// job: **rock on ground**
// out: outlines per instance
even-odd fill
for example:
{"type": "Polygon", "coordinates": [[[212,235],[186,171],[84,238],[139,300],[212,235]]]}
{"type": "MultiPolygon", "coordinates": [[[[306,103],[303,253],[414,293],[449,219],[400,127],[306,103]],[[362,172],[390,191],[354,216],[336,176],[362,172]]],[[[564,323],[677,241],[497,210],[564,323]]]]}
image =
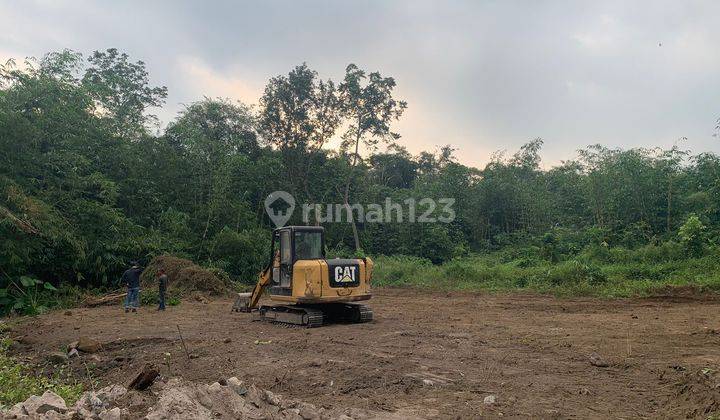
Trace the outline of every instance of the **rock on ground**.
{"type": "Polygon", "coordinates": [[[189,382],[179,378],[172,379],[160,390],[158,402],[150,409],[146,419],[150,420],[171,419],[215,419],[219,418],[304,420],[313,419],[335,419],[344,418],[367,419],[384,417],[377,413],[358,409],[338,410],[330,410],[318,408],[311,404],[285,398],[268,390],[260,389],[252,385],[247,385],[233,376],[227,380],[206,385],[189,382]]]}
{"type": "Polygon", "coordinates": [[[87,337],[81,337],[78,341],[76,348],[78,350],[85,353],[95,353],[101,350],[102,346],[100,342],[91,338],[87,337]]]}
{"type": "Polygon", "coordinates": [[[127,393],[127,389],[120,385],[111,385],[96,391],[88,391],[83,393],[74,406],[74,410],[82,417],[90,417],[97,416],[106,411],[121,397],[127,393]]]}
{"type": "Polygon", "coordinates": [[[67,407],[64,400],[58,395],[51,391],[47,391],[41,396],[30,396],[23,404],[24,411],[29,415],[44,414],[50,411],[54,411],[59,413],[63,413],[67,412],[67,407]]]}
{"type": "Polygon", "coordinates": [[[63,352],[51,352],[46,355],[46,361],[51,364],[56,365],[62,364],[68,361],[68,356],[63,352]]]}
{"type": "Polygon", "coordinates": [[[19,419],[23,419],[27,418],[32,419],[44,419],[63,418],[68,409],[64,400],[58,395],[51,391],[46,391],[42,396],[33,395],[23,402],[17,404],[8,410],[0,411],[0,418],[19,419]]]}
{"type": "Polygon", "coordinates": [[[592,366],[601,367],[607,367],[610,365],[609,364],[603,357],[596,353],[592,353],[589,357],[589,361],[592,366]]]}
{"type": "MultiPolygon", "coordinates": [[[[353,408],[342,410],[330,410],[316,407],[311,404],[285,398],[268,390],[260,389],[252,385],[246,385],[237,378],[233,377],[209,385],[190,382],[180,378],[171,379],[161,387],[153,387],[152,391],[136,392],[128,395],[140,395],[152,392],[156,394],[158,400],[145,410],[147,420],[176,419],[198,420],[223,418],[244,419],[312,420],[327,419],[368,419],[387,418],[384,414],[353,408]]],[[[8,418],[54,420],[76,420],[81,419],[118,420],[131,417],[129,409],[117,405],[122,401],[128,402],[124,397],[128,392],[122,385],[111,385],[96,391],[84,392],[73,408],[68,409],[63,399],[49,390],[41,396],[34,396],[6,411],[0,411],[0,419],[8,418]]],[[[133,409],[133,416],[138,417],[142,416],[142,412],[138,413],[133,409]]]]}

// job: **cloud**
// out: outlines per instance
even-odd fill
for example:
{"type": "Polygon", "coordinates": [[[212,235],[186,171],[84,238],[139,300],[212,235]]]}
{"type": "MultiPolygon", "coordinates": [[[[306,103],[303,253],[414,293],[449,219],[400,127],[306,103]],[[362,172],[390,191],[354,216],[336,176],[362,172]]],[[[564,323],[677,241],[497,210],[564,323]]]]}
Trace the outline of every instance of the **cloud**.
{"type": "Polygon", "coordinates": [[[185,56],[179,56],[177,59],[177,67],[181,75],[180,77],[197,97],[207,96],[212,97],[231,98],[249,104],[256,104],[263,90],[263,85],[255,83],[248,79],[242,77],[242,70],[238,69],[231,70],[228,72],[236,75],[224,74],[227,72],[222,72],[215,70],[209,66],[201,59],[197,57],[185,56]]]}
{"type": "Polygon", "coordinates": [[[687,145],[695,152],[720,151],[720,141],[711,136],[720,112],[720,84],[716,83],[720,65],[720,27],[715,21],[720,12],[720,3],[712,1],[676,2],[668,0],[585,2],[481,2],[457,0],[438,2],[419,0],[335,2],[325,0],[254,2],[217,1],[210,6],[193,1],[57,2],[0,2],[0,53],[21,58],[68,47],[85,53],[114,46],[147,63],[153,84],[168,85],[168,104],[158,113],[167,123],[183,105],[210,95],[256,103],[267,80],[305,61],[324,78],[341,79],[348,62],[398,80],[397,96],[408,101],[410,107],[396,128],[403,136],[400,142],[413,153],[450,143],[458,147],[461,162],[482,166],[494,150],[507,149],[510,153],[537,136],[546,139],[543,155],[547,164],[574,157],[576,149],[598,142],[611,146],[634,147],[671,146],[679,137],[688,137],[687,145]]]}
{"type": "Polygon", "coordinates": [[[623,32],[616,18],[604,14],[599,16],[593,28],[573,35],[573,39],[577,41],[584,48],[595,50],[605,50],[615,47],[619,47],[619,43],[623,32]]]}

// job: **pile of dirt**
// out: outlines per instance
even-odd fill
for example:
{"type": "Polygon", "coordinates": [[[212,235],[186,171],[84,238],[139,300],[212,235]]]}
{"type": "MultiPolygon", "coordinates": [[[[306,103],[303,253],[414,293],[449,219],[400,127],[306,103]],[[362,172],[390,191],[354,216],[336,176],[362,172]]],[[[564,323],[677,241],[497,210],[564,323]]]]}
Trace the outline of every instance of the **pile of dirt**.
{"type": "Polygon", "coordinates": [[[222,270],[202,268],[189,260],[167,255],[155,257],[142,273],[141,282],[143,288],[150,289],[157,287],[156,273],[163,268],[168,278],[168,294],[175,296],[187,296],[196,292],[218,296],[227,294],[231,292],[229,276],[222,270]]]}
{"type": "Polygon", "coordinates": [[[158,382],[146,392],[130,391],[119,385],[112,385],[95,392],[91,391],[85,392],[74,406],[68,407],[63,399],[49,390],[40,397],[35,395],[7,410],[0,410],[0,418],[69,419],[110,419],[143,418],[149,420],[172,419],[202,420],[207,419],[290,419],[294,420],[315,419],[344,419],[400,418],[389,414],[360,409],[331,409],[319,408],[312,404],[285,398],[270,391],[245,384],[236,377],[206,385],[172,377],[167,383],[158,382]]]}
{"type": "Polygon", "coordinates": [[[672,380],[676,390],[675,395],[668,399],[666,405],[668,417],[685,418],[715,418],[720,412],[720,390],[718,387],[718,381],[720,381],[720,375],[715,369],[707,368],[698,370],[684,371],[682,376],[679,381],[672,380]]]}

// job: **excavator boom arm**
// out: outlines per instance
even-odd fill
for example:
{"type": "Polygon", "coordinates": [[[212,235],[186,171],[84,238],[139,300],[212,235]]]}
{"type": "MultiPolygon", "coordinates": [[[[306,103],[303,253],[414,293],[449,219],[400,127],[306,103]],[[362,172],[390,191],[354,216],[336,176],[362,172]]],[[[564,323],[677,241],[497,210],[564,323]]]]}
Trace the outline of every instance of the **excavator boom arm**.
{"type": "Polygon", "coordinates": [[[279,263],[279,252],[275,253],[275,240],[276,234],[273,232],[272,240],[270,246],[270,261],[264,270],[260,272],[257,282],[251,293],[238,293],[238,296],[233,306],[233,311],[250,312],[258,307],[258,303],[264,289],[271,283],[272,279],[273,267],[279,263]]]}
{"type": "Polygon", "coordinates": [[[252,309],[257,308],[258,303],[264,289],[271,281],[272,277],[272,265],[259,275],[258,281],[256,284],[249,298],[247,305],[248,310],[252,309]]]}
{"type": "Polygon", "coordinates": [[[268,268],[260,274],[258,281],[253,289],[253,291],[249,293],[238,293],[238,296],[233,306],[233,311],[246,312],[250,312],[257,307],[261,295],[264,289],[270,282],[271,278],[272,268],[268,268]]]}

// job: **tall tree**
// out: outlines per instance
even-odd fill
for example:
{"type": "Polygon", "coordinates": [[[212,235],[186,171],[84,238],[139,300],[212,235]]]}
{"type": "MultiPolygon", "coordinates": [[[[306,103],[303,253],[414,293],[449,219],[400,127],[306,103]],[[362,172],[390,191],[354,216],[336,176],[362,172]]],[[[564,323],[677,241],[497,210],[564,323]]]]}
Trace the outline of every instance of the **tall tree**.
{"type": "Polygon", "coordinates": [[[287,173],[287,179],[291,182],[296,181],[291,186],[293,194],[301,189],[309,200],[310,196],[309,176],[315,156],[335,133],[340,123],[340,110],[338,104],[337,89],[332,81],[319,79],[316,72],[304,63],[294,68],[287,76],[282,75],[272,78],[268,83],[260,100],[259,128],[264,139],[281,152],[287,173]]]}
{"type": "Polygon", "coordinates": [[[396,83],[392,77],[382,77],[379,72],[366,73],[354,64],[349,64],[346,69],[346,73],[343,81],[339,87],[340,97],[343,114],[349,126],[343,136],[343,149],[348,150],[354,150],[351,154],[349,160],[349,170],[344,186],[343,201],[348,213],[348,217],[352,227],[353,238],[356,251],[360,250],[361,246],[356,225],[349,202],[350,188],[359,156],[359,147],[362,142],[366,147],[375,148],[379,142],[393,142],[401,136],[390,129],[391,121],[398,120],[407,106],[406,102],[394,98],[393,93],[396,83]]]}
{"type": "Polygon", "coordinates": [[[211,223],[224,211],[244,209],[244,203],[241,199],[242,191],[230,191],[232,167],[246,159],[256,157],[259,152],[255,127],[255,119],[249,107],[241,103],[233,103],[227,100],[206,98],[190,105],[166,129],[166,137],[171,147],[181,156],[184,167],[177,175],[188,178],[183,183],[169,186],[180,195],[187,197],[184,202],[195,202],[191,212],[198,219],[202,219],[203,228],[200,244],[200,252],[204,251],[203,247],[210,232],[211,223]]]}
{"type": "Polygon", "coordinates": [[[98,115],[105,116],[105,119],[118,135],[131,138],[136,138],[143,134],[147,125],[156,121],[156,116],[146,113],[147,108],[161,106],[167,96],[167,90],[166,86],[150,87],[149,76],[143,61],[131,62],[128,55],[120,52],[113,47],[105,51],[95,51],[88,59],[90,65],[83,78],[83,85],[87,88],[95,102],[95,111],[98,115]]]}

